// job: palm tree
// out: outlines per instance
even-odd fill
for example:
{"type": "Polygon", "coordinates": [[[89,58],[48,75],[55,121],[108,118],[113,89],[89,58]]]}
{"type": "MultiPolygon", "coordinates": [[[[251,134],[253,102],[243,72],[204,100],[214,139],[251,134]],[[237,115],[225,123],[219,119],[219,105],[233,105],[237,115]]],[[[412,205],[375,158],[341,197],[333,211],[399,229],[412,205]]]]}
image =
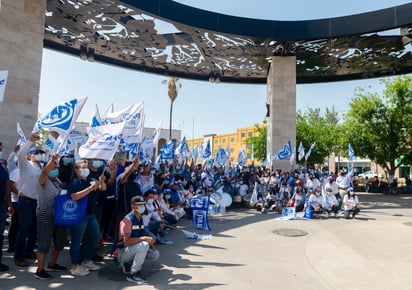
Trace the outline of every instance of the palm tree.
{"type": "Polygon", "coordinates": [[[173,106],[173,102],[176,100],[178,92],[178,89],[182,87],[181,82],[180,84],[179,78],[171,77],[167,80],[163,80],[162,83],[162,84],[166,84],[167,82],[168,88],[168,95],[171,101],[170,108],[170,113],[169,132],[169,140],[172,140],[172,118],[173,106]]]}

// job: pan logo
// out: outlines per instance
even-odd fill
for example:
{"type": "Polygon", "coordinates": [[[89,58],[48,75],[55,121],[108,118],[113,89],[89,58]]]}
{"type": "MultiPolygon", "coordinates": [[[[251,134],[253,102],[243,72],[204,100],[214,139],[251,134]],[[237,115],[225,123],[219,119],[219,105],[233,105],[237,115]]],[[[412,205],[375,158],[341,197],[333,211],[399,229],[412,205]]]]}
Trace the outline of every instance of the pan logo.
{"type": "Polygon", "coordinates": [[[78,207],[78,203],[75,201],[70,199],[66,201],[65,201],[63,205],[63,208],[66,213],[70,213],[74,212],[77,208],[78,207]]]}

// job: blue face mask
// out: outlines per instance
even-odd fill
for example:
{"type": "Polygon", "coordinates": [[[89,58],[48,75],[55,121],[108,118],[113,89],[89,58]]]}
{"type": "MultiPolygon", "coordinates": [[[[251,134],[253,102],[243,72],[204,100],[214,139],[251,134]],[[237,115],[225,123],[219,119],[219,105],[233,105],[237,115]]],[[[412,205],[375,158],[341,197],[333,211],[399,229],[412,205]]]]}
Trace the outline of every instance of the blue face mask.
{"type": "Polygon", "coordinates": [[[94,160],[93,162],[92,160],[92,166],[95,168],[99,168],[103,166],[103,161],[98,160],[94,160]]]}
{"type": "Polygon", "coordinates": [[[55,169],[50,171],[48,176],[52,178],[53,178],[57,177],[59,173],[58,169],[55,169]]]}
{"type": "Polygon", "coordinates": [[[73,158],[67,157],[64,159],[64,164],[67,165],[72,163],[73,162],[73,158]]]}

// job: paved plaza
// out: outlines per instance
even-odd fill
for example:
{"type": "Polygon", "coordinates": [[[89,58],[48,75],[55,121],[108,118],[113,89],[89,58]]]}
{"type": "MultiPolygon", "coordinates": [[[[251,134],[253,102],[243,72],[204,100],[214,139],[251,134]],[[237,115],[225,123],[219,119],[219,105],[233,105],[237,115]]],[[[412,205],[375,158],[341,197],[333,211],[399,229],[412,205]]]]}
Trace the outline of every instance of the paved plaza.
{"type": "MultiPolygon", "coordinates": [[[[68,272],[50,272],[55,278],[47,281],[36,280],[32,276],[36,268],[33,262],[29,268],[20,268],[14,265],[12,255],[4,251],[3,262],[10,266],[10,271],[0,274],[0,289],[56,289],[60,290],[73,289],[103,290],[124,289],[329,289],[412,289],[412,276],[409,272],[412,268],[412,195],[390,196],[368,193],[360,193],[359,197],[362,204],[362,210],[355,220],[345,220],[341,214],[338,218],[323,217],[311,220],[279,221],[275,213],[261,214],[251,209],[228,210],[225,214],[211,217],[209,221],[212,228],[213,239],[201,241],[187,239],[179,229],[172,229],[167,237],[173,241],[173,245],[158,245],[161,255],[158,261],[145,264],[141,273],[147,278],[147,285],[136,285],[127,281],[117,268],[117,264],[108,256],[100,264],[103,268],[98,272],[92,272],[89,276],[74,277],[68,272]]],[[[58,264],[70,266],[68,247],[62,254],[58,264]]],[[[180,228],[193,231],[190,220],[185,219],[177,224],[180,228]]],[[[106,245],[98,254],[108,253],[110,245],[106,245]]]]}

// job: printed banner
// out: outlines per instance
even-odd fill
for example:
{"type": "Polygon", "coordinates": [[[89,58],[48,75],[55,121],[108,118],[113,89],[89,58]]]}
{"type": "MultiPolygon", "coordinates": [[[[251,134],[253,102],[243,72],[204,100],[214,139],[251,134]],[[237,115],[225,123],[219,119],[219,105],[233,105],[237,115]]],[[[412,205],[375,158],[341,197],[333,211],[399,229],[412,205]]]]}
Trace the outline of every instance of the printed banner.
{"type": "Polygon", "coordinates": [[[192,217],[193,226],[198,229],[204,230],[208,230],[210,231],[211,229],[208,222],[208,211],[210,200],[210,196],[203,195],[191,199],[190,201],[190,205],[193,211],[193,219],[192,217]]]}

